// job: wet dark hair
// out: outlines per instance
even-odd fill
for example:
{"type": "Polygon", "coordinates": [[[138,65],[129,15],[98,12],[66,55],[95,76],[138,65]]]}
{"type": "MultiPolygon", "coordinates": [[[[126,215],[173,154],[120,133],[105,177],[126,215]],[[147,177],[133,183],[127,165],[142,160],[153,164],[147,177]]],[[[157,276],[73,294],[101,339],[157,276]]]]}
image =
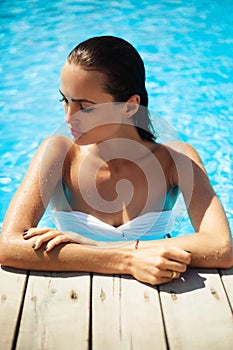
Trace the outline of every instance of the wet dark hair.
{"type": "Polygon", "coordinates": [[[73,49],[67,57],[67,61],[71,64],[75,64],[86,70],[94,70],[105,74],[106,82],[104,87],[104,91],[112,95],[116,102],[126,102],[132,95],[137,94],[140,96],[140,105],[146,108],[139,108],[138,112],[133,117],[134,124],[136,127],[141,138],[152,141],[156,140],[153,134],[153,127],[149,117],[148,108],[148,96],[145,85],[145,70],[143,61],[136,49],[129,43],[123,39],[112,36],[101,36],[97,37],[94,37],[82,42],[73,49]]]}

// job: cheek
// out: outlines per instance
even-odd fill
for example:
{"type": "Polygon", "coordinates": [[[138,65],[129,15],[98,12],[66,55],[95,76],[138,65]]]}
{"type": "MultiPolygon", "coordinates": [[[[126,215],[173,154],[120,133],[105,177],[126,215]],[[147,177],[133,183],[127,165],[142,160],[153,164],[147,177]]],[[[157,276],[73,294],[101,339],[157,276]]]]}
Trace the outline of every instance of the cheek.
{"type": "Polygon", "coordinates": [[[112,104],[106,104],[106,105],[102,107],[91,116],[89,120],[89,125],[93,127],[93,128],[106,126],[107,127],[110,125],[118,125],[122,123],[122,114],[120,110],[114,110],[112,104]]]}
{"type": "Polygon", "coordinates": [[[66,115],[66,119],[70,119],[68,120],[77,127],[79,131],[85,133],[89,133],[93,131],[97,134],[97,130],[102,135],[112,133],[112,131],[116,131],[122,123],[122,111],[113,109],[111,104],[98,105],[95,109],[87,113],[79,110],[77,113],[73,108],[69,108],[64,103],[64,108],[66,115]]]}
{"type": "Polygon", "coordinates": [[[63,107],[65,114],[67,114],[68,108],[67,103],[66,105],[63,101],[63,107]]]}
{"type": "Polygon", "coordinates": [[[103,142],[114,136],[114,135],[119,127],[119,125],[113,124],[109,125],[104,125],[90,128],[89,130],[85,130],[80,124],[79,131],[85,133],[82,135],[74,142],[79,145],[84,145],[103,142]]]}

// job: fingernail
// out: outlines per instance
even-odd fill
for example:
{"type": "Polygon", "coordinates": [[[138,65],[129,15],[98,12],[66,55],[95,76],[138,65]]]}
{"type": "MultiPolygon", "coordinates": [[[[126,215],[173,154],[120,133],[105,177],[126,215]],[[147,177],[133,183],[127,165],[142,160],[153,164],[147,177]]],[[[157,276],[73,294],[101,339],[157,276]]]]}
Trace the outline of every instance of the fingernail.
{"type": "Polygon", "coordinates": [[[35,248],[36,246],[35,242],[32,246],[32,248],[35,248]]]}

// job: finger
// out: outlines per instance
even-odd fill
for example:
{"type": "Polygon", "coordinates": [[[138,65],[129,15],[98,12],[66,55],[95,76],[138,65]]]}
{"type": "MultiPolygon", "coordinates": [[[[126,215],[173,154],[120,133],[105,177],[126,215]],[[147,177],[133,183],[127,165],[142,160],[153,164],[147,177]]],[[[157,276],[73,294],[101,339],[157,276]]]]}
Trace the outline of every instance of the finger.
{"type": "Polygon", "coordinates": [[[172,270],[166,269],[168,270],[160,270],[156,273],[157,277],[162,278],[166,278],[170,280],[175,278],[179,278],[181,274],[180,272],[172,270]]]}
{"type": "Polygon", "coordinates": [[[168,259],[173,260],[177,262],[183,263],[187,265],[188,264],[190,264],[191,260],[191,253],[182,249],[174,247],[170,247],[169,249],[165,249],[160,255],[168,259]]]}
{"type": "Polygon", "coordinates": [[[164,277],[168,277],[171,281],[172,280],[175,278],[179,278],[180,276],[180,272],[168,270],[166,272],[166,276],[164,277]]]}
{"type": "Polygon", "coordinates": [[[71,232],[64,232],[63,234],[59,235],[51,240],[49,242],[46,247],[46,251],[48,252],[52,250],[55,246],[61,244],[59,243],[64,243],[68,242],[72,243],[73,242],[75,243],[88,245],[97,246],[97,242],[91,239],[87,238],[75,233],[71,232]]]}
{"type": "Polygon", "coordinates": [[[183,263],[172,260],[171,260],[168,258],[162,257],[164,256],[158,256],[160,257],[156,257],[155,260],[156,267],[164,271],[164,270],[168,270],[180,272],[185,272],[187,268],[187,265],[183,263]]]}
{"type": "Polygon", "coordinates": [[[52,230],[51,228],[46,227],[44,228],[31,228],[23,233],[23,237],[24,239],[28,239],[37,235],[40,235],[52,230]]]}
{"type": "Polygon", "coordinates": [[[53,249],[58,245],[62,243],[65,243],[70,242],[70,239],[67,237],[63,235],[60,235],[54,238],[49,241],[45,248],[46,252],[50,252],[53,249]]]}
{"type": "MultiPolygon", "coordinates": [[[[164,284],[172,281],[172,278],[170,277],[161,277],[159,280],[159,284],[164,284]]],[[[174,278],[178,278],[181,276],[178,276],[174,278]]]]}
{"type": "Polygon", "coordinates": [[[173,279],[179,278],[180,277],[180,273],[176,271],[169,271],[171,274],[170,278],[173,279]]]}
{"type": "Polygon", "coordinates": [[[168,260],[166,264],[166,269],[171,271],[184,272],[187,270],[187,265],[183,263],[179,263],[174,261],[168,260]]]}
{"type": "Polygon", "coordinates": [[[162,276],[161,277],[157,277],[149,278],[148,281],[144,281],[148,283],[149,283],[153,285],[165,284],[166,283],[171,282],[171,278],[170,277],[166,277],[162,276]]]}
{"type": "Polygon", "coordinates": [[[39,236],[35,242],[32,247],[36,250],[40,248],[42,244],[51,240],[55,237],[57,236],[61,236],[61,233],[58,231],[50,231],[45,233],[39,236]]]}

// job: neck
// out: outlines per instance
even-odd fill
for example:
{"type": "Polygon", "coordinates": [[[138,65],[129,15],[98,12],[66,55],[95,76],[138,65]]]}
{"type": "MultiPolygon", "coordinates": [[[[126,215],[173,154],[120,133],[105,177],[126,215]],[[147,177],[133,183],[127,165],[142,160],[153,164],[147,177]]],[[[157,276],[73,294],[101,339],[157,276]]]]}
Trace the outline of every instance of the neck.
{"type": "Polygon", "coordinates": [[[150,149],[145,146],[140,138],[140,142],[133,139],[120,138],[116,139],[112,139],[104,141],[100,144],[96,145],[96,150],[97,154],[104,162],[115,161],[111,163],[120,165],[121,164],[128,163],[128,160],[132,162],[137,163],[141,161],[151,153],[150,149]]]}

